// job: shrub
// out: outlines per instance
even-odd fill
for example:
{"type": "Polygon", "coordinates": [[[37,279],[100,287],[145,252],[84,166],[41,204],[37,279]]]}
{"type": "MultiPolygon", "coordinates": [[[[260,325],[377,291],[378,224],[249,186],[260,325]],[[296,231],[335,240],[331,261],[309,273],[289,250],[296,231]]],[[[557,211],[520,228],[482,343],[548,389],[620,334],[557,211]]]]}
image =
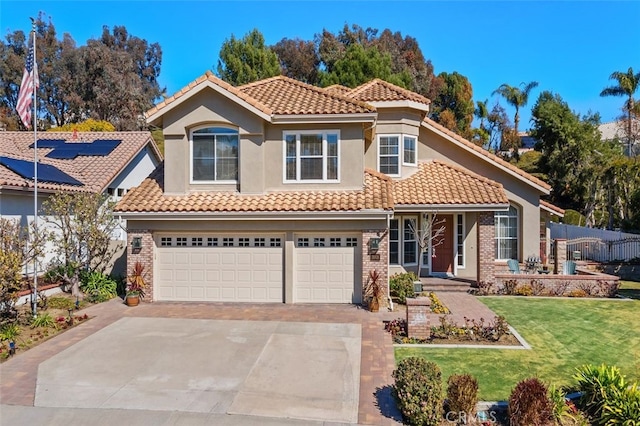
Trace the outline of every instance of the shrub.
{"type": "Polygon", "coordinates": [[[74,308],[75,304],[73,300],[66,297],[56,297],[48,297],[48,307],[54,309],[59,309],[66,310],[74,308]]]}
{"type": "Polygon", "coordinates": [[[53,284],[62,281],[64,277],[73,276],[76,272],[78,268],[75,264],[59,264],[52,267],[46,271],[43,277],[46,283],[49,283],[53,284]]]}
{"type": "Polygon", "coordinates": [[[518,284],[516,280],[506,280],[504,283],[503,293],[507,295],[514,295],[518,284]]]}
{"type": "Polygon", "coordinates": [[[550,290],[551,295],[560,297],[564,295],[567,290],[568,286],[569,288],[569,284],[566,280],[561,282],[556,282],[556,283],[550,290]]]}
{"type": "Polygon", "coordinates": [[[411,272],[407,273],[402,273],[394,274],[389,280],[391,296],[396,298],[397,302],[402,304],[406,303],[406,297],[413,298],[414,296],[414,291],[413,282],[419,279],[415,273],[411,272]]]}
{"type": "Polygon", "coordinates": [[[619,288],[621,283],[618,281],[611,282],[607,281],[598,280],[597,283],[599,294],[605,297],[615,297],[618,293],[619,288]]]}
{"type": "Polygon", "coordinates": [[[489,295],[496,294],[498,290],[496,290],[493,282],[492,282],[481,281],[477,283],[478,288],[477,293],[478,291],[478,295],[484,296],[485,295],[489,295]]]}
{"type": "Polygon", "coordinates": [[[539,296],[543,295],[547,292],[545,284],[541,281],[540,280],[532,279],[530,285],[531,291],[534,296],[539,296]]]}
{"type": "Polygon", "coordinates": [[[394,393],[406,424],[413,425],[435,426],[440,423],[442,412],[442,394],[441,371],[438,365],[422,358],[411,357],[402,360],[392,374],[395,380],[394,393]]]}
{"type": "Polygon", "coordinates": [[[508,403],[508,407],[509,421],[511,426],[536,426],[547,425],[551,423],[553,415],[553,404],[549,398],[546,386],[538,378],[531,378],[520,381],[510,395],[508,403]]]}
{"type": "Polygon", "coordinates": [[[640,390],[634,382],[630,387],[618,368],[614,366],[608,366],[603,364],[599,366],[585,365],[579,368],[574,376],[583,395],[580,401],[581,407],[593,418],[601,424],[612,425],[619,424],[629,426],[640,425],[640,390]]]}
{"type": "Polygon", "coordinates": [[[3,325],[0,329],[0,341],[8,340],[9,341],[14,340],[20,333],[20,328],[17,324],[13,323],[9,323],[3,325]]]}
{"type": "Polygon", "coordinates": [[[568,294],[568,297],[572,297],[579,298],[586,297],[589,295],[582,289],[573,289],[575,290],[571,290],[568,294]]]}
{"type": "Polygon", "coordinates": [[[92,272],[84,277],[80,285],[80,290],[87,295],[89,301],[98,303],[106,301],[116,297],[117,293],[116,294],[117,285],[116,281],[102,273],[98,272],[92,272]]]}
{"type": "Polygon", "coordinates": [[[456,375],[454,374],[448,378],[447,397],[448,412],[457,413],[465,413],[468,418],[476,414],[476,405],[478,401],[478,382],[474,377],[468,374],[460,375],[456,375]]]}
{"type": "Polygon", "coordinates": [[[32,328],[43,327],[55,327],[56,323],[49,313],[43,313],[45,314],[40,313],[40,314],[33,318],[32,318],[31,322],[31,326],[32,328]]]}
{"type": "Polygon", "coordinates": [[[531,296],[533,293],[532,287],[528,284],[524,284],[520,286],[519,286],[514,290],[514,294],[516,295],[523,296],[531,296]]]}

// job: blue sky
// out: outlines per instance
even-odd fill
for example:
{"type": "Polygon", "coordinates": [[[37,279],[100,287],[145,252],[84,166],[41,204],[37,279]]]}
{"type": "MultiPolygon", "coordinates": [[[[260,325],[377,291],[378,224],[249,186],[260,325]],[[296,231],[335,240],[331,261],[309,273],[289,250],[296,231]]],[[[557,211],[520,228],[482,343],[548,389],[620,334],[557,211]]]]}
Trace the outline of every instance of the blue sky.
{"type": "Polygon", "coordinates": [[[326,0],[321,2],[300,0],[295,2],[251,1],[106,1],[0,0],[0,28],[3,37],[14,30],[29,31],[29,16],[36,16],[40,10],[50,17],[59,35],[69,32],[78,45],[86,44],[87,39],[100,37],[103,26],[124,25],[131,34],[162,45],[163,57],[160,84],[172,94],[208,70],[215,70],[221,45],[232,34],[239,38],[256,27],[264,34],[267,44],[274,44],[285,37],[309,40],[324,28],[336,33],[345,23],[380,29],[388,28],[416,38],[426,58],[432,61],[436,73],[456,71],[468,77],[473,87],[475,100],[489,99],[491,106],[497,98],[490,95],[502,82],[514,85],[531,81],[539,82],[522,114],[521,129],[529,128],[530,110],[541,90],[550,90],[561,95],[575,112],[583,114],[590,110],[599,112],[604,122],[613,120],[621,114],[622,98],[600,98],[600,91],[613,82],[608,79],[612,71],[640,70],[640,1],[559,1],[555,2],[501,1],[340,1],[326,0]]]}

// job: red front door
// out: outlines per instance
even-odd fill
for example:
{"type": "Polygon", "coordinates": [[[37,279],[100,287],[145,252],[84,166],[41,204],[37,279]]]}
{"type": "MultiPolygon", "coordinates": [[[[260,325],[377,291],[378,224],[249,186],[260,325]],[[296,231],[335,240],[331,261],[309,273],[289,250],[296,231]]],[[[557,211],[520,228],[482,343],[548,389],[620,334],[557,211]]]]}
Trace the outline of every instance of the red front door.
{"type": "Polygon", "coordinates": [[[431,273],[452,273],[453,271],[454,250],[453,243],[453,215],[438,215],[435,221],[444,221],[434,226],[434,233],[444,225],[444,232],[432,240],[432,256],[431,260],[432,264],[431,273]]]}

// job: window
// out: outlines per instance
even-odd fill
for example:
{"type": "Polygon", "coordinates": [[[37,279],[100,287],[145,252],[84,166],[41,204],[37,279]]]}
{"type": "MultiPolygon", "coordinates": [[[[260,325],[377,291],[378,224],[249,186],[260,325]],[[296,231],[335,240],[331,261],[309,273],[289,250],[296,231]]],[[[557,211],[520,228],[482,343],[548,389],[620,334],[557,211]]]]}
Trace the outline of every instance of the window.
{"type": "Polygon", "coordinates": [[[403,264],[416,264],[418,259],[418,249],[416,237],[413,229],[416,229],[417,223],[417,218],[404,218],[403,221],[403,264]]]}
{"type": "Polygon", "coordinates": [[[172,237],[161,237],[161,246],[172,246],[172,237]]]}
{"type": "Polygon", "coordinates": [[[456,252],[457,264],[458,266],[463,267],[464,265],[464,216],[460,213],[457,217],[456,231],[457,253],[456,252]]]}
{"type": "Polygon", "coordinates": [[[297,241],[297,246],[300,247],[309,247],[309,238],[298,238],[297,241]]]}
{"type": "Polygon", "coordinates": [[[266,239],[261,237],[259,238],[254,238],[254,247],[265,247],[266,244],[265,243],[266,239]]]}
{"type": "Polygon", "coordinates": [[[341,247],[342,245],[342,239],[339,237],[330,237],[330,247],[341,247]]]}
{"type": "Polygon", "coordinates": [[[241,247],[249,247],[250,243],[250,239],[249,238],[241,237],[239,238],[238,239],[238,246],[241,247]]]}
{"type": "Polygon", "coordinates": [[[400,175],[399,162],[399,136],[379,136],[379,172],[391,175],[400,175]]]}
{"type": "Polygon", "coordinates": [[[281,238],[270,238],[270,247],[281,247],[281,238]]]}
{"type": "Polygon", "coordinates": [[[357,238],[353,237],[347,237],[346,240],[346,247],[357,247],[357,238]]]}
{"type": "Polygon", "coordinates": [[[208,237],[207,240],[207,246],[212,247],[217,247],[218,245],[218,238],[216,237],[208,237]]]}
{"type": "Polygon", "coordinates": [[[195,246],[202,246],[203,244],[203,238],[201,237],[192,237],[191,242],[193,243],[190,245],[195,246]]]}
{"type": "Polygon", "coordinates": [[[285,166],[284,175],[285,182],[308,181],[339,181],[339,135],[337,131],[328,132],[301,132],[297,133],[289,132],[284,132],[284,162],[285,166]]]}
{"type": "Polygon", "coordinates": [[[389,263],[394,265],[399,264],[399,220],[397,219],[390,220],[389,241],[389,263]]]}
{"type": "Polygon", "coordinates": [[[176,245],[179,246],[187,246],[187,237],[177,237],[176,240],[176,245]]]}
{"type": "Polygon", "coordinates": [[[325,247],[325,238],[314,238],[313,241],[313,246],[316,247],[325,247]]]}
{"type": "Polygon", "coordinates": [[[233,247],[234,245],[234,238],[230,237],[224,237],[223,240],[223,247],[233,247]]]}
{"type": "Polygon", "coordinates": [[[192,135],[192,182],[233,182],[237,181],[238,175],[238,150],[239,140],[238,131],[233,129],[216,127],[211,127],[202,129],[195,130],[192,135]]]}
{"type": "Polygon", "coordinates": [[[407,165],[417,165],[416,144],[416,138],[412,136],[404,136],[403,141],[403,163],[407,165]]]}
{"type": "Polygon", "coordinates": [[[518,212],[516,208],[511,206],[508,211],[496,212],[494,216],[495,240],[495,253],[496,259],[518,259],[518,212]]]}

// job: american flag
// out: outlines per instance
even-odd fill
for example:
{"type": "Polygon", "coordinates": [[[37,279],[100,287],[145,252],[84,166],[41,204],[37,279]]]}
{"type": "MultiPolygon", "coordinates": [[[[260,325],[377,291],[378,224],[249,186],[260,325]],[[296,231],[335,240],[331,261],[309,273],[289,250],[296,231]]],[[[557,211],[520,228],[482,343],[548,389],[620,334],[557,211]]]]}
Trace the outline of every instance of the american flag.
{"type": "Polygon", "coordinates": [[[27,128],[31,128],[31,114],[32,96],[35,85],[36,89],[39,87],[39,79],[37,69],[37,64],[34,57],[35,34],[32,33],[34,38],[29,48],[24,71],[17,102],[16,109],[22,121],[27,128]]]}

